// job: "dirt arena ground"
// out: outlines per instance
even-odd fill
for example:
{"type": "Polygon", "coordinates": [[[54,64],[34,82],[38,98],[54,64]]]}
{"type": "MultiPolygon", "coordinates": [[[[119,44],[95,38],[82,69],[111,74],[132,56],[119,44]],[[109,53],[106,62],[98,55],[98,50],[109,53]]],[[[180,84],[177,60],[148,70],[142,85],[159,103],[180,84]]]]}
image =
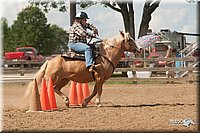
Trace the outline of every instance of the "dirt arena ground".
{"type": "MultiPolygon", "coordinates": [[[[57,105],[59,110],[50,112],[33,112],[25,113],[29,108],[22,108],[21,97],[22,97],[27,86],[20,83],[4,83],[3,86],[4,105],[3,116],[3,131],[10,131],[14,132],[21,131],[49,131],[53,132],[66,131],[106,131],[129,131],[133,132],[140,131],[146,131],[198,131],[198,127],[197,92],[197,84],[104,84],[102,99],[102,107],[97,107],[90,104],[87,108],[75,107],[66,108],[60,98],[56,94],[57,105]],[[182,121],[190,117],[196,124],[186,127],[181,124],[182,121]]],[[[70,86],[68,84],[63,90],[64,93],[68,94],[70,86]]],[[[89,85],[91,91],[93,84],[89,85]]]]}

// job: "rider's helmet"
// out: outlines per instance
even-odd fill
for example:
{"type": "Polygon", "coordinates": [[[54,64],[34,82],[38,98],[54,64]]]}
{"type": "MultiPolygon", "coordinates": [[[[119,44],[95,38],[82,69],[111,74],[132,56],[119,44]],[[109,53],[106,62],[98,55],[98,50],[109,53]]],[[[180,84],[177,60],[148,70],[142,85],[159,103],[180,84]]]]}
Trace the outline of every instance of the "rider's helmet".
{"type": "Polygon", "coordinates": [[[83,12],[78,13],[75,17],[75,18],[88,19],[89,19],[87,13],[83,12]]]}

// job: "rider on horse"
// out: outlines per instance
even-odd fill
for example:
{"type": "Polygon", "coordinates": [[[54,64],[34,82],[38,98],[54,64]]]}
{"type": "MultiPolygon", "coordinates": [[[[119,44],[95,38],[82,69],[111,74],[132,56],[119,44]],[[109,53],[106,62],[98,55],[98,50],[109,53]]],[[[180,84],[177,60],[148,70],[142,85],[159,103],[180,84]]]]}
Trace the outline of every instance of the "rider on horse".
{"type": "Polygon", "coordinates": [[[87,24],[88,15],[84,12],[80,12],[75,16],[75,20],[71,28],[70,29],[69,40],[68,47],[74,51],[79,53],[83,53],[85,54],[86,66],[89,72],[95,72],[95,68],[99,66],[100,66],[100,64],[94,65],[94,61],[93,57],[92,50],[88,44],[87,46],[87,38],[91,38],[96,36],[97,34],[98,36],[98,32],[97,28],[92,25],[88,23],[87,24]],[[87,33],[87,29],[89,29],[93,31],[93,34],[92,34],[88,32],[87,33]]]}

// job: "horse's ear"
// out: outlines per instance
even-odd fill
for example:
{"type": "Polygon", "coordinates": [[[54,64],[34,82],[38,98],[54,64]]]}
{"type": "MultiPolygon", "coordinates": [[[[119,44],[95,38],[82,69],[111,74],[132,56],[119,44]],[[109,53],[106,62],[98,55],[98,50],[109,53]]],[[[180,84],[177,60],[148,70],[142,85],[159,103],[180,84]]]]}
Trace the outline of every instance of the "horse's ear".
{"type": "Polygon", "coordinates": [[[123,31],[120,31],[119,29],[120,34],[124,37],[124,35],[123,31]]]}

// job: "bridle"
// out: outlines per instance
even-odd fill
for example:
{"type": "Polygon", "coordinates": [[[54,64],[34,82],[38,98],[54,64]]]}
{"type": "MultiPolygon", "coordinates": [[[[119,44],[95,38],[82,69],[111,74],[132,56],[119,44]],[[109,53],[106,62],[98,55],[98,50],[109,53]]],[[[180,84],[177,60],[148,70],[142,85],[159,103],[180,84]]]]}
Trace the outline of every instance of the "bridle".
{"type": "MultiPolygon", "coordinates": [[[[113,73],[116,67],[113,63],[114,62],[111,62],[107,56],[103,54],[98,51],[93,51],[96,53],[100,55],[106,59],[111,65],[113,68],[112,74],[113,73]]],[[[112,48],[114,48],[120,50],[122,52],[124,52],[125,51],[123,47],[123,45],[122,43],[121,48],[119,48],[108,43],[106,44],[108,45],[112,48]]],[[[96,37],[94,37],[100,41],[96,41],[95,43],[96,43],[104,41],[100,38],[96,37]]],[[[129,36],[129,39],[127,41],[130,39],[132,39],[132,40],[134,39],[129,36]]],[[[91,42],[92,38],[91,36],[91,39],[88,41],[91,42]]],[[[124,43],[126,42],[122,42],[124,43]]]]}

